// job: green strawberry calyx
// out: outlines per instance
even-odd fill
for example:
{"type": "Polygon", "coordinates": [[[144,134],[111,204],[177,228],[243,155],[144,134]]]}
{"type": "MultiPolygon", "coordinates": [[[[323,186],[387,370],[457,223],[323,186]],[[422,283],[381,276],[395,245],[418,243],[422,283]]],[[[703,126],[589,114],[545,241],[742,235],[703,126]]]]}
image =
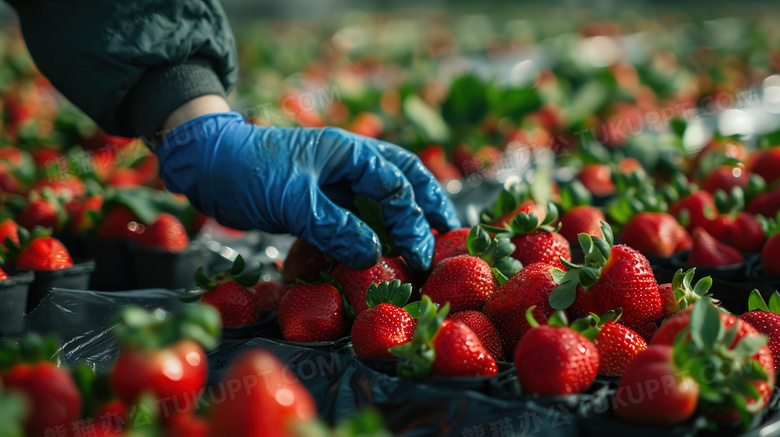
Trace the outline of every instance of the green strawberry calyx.
{"type": "Polygon", "coordinates": [[[599,280],[602,268],[609,260],[611,249],[614,243],[614,237],[610,226],[605,222],[601,220],[601,227],[603,238],[593,237],[585,233],[579,233],[578,238],[585,255],[583,264],[575,264],[561,258],[563,264],[567,271],[556,269],[552,271],[553,279],[559,285],[550,293],[549,302],[554,309],[562,310],[572,306],[576,297],[577,287],[581,286],[586,291],[599,280]]]}
{"type": "Polygon", "coordinates": [[[199,267],[195,273],[195,280],[198,285],[205,290],[211,290],[215,288],[219,285],[233,281],[247,288],[253,287],[259,281],[261,273],[260,269],[246,273],[242,273],[245,267],[245,263],[242,256],[238,254],[231,267],[224,272],[215,274],[208,276],[203,266],[199,267]]]}
{"type": "Polygon", "coordinates": [[[693,304],[688,326],[679,333],[673,344],[673,361],[679,371],[693,378],[699,389],[699,409],[706,413],[737,410],[747,431],[754,413],[766,406],[761,402],[748,406],[747,399],[761,401],[761,394],[752,383],[768,380],[767,372],[758,361],[752,358],[768,340],[765,335],[748,335],[740,339],[738,343],[731,347],[739,332],[739,322],[726,329],[720,315],[721,311],[715,306],[709,297],[704,297],[693,304]]]}
{"type": "Polygon", "coordinates": [[[190,339],[199,343],[208,350],[216,346],[221,330],[221,318],[217,309],[209,305],[187,305],[179,313],[169,313],[159,309],[151,311],[135,306],[128,307],[119,312],[113,319],[112,330],[122,347],[131,349],[148,350],[160,349],[184,339],[190,339]]]}
{"type": "Polygon", "coordinates": [[[760,292],[756,289],[755,289],[750,292],[748,303],[748,311],[762,311],[776,314],[780,314],[780,294],[778,291],[774,291],[770,297],[768,304],[764,299],[760,292]]]}
{"type": "Polygon", "coordinates": [[[714,199],[717,210],[720,213],[732,217],[736,217],[737,214],[745,209],[746,202],[745,195],[745,190],[740,186],[734,186],[729,194],[721,189],[716,190],[714,194],[714,199]]]}
{"type": "Polygon", "coordinates": [[[49,228],[45,228],[39,225],[38,225],[33,228],[32,232],[28,231],[26,228],[19,226],[17,232],[18,234],[19,244],[15,243],[8,235],[4,242],[5,250],[0,250],[0,253],[4,262],[11,266],[15,266],[16,260],[23,250],[29,248],[32,241],[39,238],[50,238],[52,235],[52,230],[49,228]]]}
{"type": "Polygon", "coordinates": [[[756,217],[760,224],[763,232],[767,239],[779,233],[780,233],[780,209],[775,218],[768,218],[761,215],[757,215],[756,217]]]}
{"type": "Polygon", "coordinates": [[[528,183],[520,179],[511,179],[505,183],[500,192],[495,203],[489,207],[480,212],[480,221],[483,223],[492,223],[500,218],[509,214],[523,203],[531,198],[530,189],[528,183]]]}
{"type": "MultiPolygon", "coordinates": [[[[557,328],[567,328],[579,333],[590,340],[592,340],[598,335],[600,328],[598,325],[598,317],[592,314],[588,316],[577,319],[570,323],[565,311],[560,310],[553,313],[545,323],[549,326],[557,328]]],[[[527,321],[532,328],[536,328],[540,326],[539,322],[533,317],[533,311],[536,307],[536,305],[527,308],[525,315],[527,321]]]]}
{"type": "Polygon", "coordinates": [[[43,337],[35,333],[30,333],[21,338],[18,342],[10,339],[4,339],[0,344],[0,371],[9,369],[18,364],[33,364],[43,362],[47,362],[56,363],[58,354],[61,348],[60,341],[54,336],[49,336],[43,337]]]}
{"type": "Polygon", "coordinates": [[[467,236],[466,245],[470,255],[478,257],[482,259],[490,265],[494,276],[501,286],[510,278],[519,272],[523,268],[522,263],[510,256],[516,250],[516,246],[510,240],[511,236],[506,229],[489,227],[492,229],[499,229],[492,241],[484,225],[477,225],[472,228],[467,236]]]}
{"type": "Polygon", "coordinates": [[[399,307],[404,307],[411,296],[412,292],[412,285],[408,283],[402,284],[398,278],[392,281],[385,281],[377,284],[373,284],[368,287],[366,294],[366,303],[369,309],[384,303],[393,305],[399,307]]]}
{"type": "Polygon", "coordinates": [[[684,272],[680,268],[675,274],[671,283],[674,294],[676,305],[675,312],[681,311],[691,305],[698,301],[707,294],[712,285],[712,278],[708,276],[701,278],[694,286],[693,283],[695,268],[691,268],[684,272]]]}
{"type": "Polygon", "coordinates": [[[389,351],[401,359],[396,367],[398,375],[408,379],[417,379],[426,377],[430,374],[433,362],[437,357],[432,343],[434,338],[437,334],[442,323],[449,313],[450,306],[448,302],[439,309],[427,295],[423,295],[420,305],[420,316],[412,340],[402,345],[391,347],[389,351]]]}

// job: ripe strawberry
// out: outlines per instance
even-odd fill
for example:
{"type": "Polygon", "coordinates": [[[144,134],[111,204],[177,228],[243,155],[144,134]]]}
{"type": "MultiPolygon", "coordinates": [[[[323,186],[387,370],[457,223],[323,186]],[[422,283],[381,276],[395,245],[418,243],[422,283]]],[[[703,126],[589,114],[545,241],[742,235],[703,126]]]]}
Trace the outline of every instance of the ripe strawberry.
{"type": "Polygon", "coordinates": [[[71,200],[85,197],[87,192],[87,188],[83,181],[78,177],[74,175],[68,174],[66,178],[54,181],[37,181],[31,188],[31,190],[40,192],[44,191],[44,187],[49,187],[53,195],[57,198],[61,199],[65,202],[70,202],[71,200]]]}
{"type": "Polygon", "coordinates": [[[15,176],[11,167],[7,162],[0,161],[0,192],[6,193],[19,194],[23,191],[20,188],[20,183],[16,176],[15,176]]]}
{"type": "Polygon", "coordinates": [[[165,425],[165,437],[208,437],[209,433],[209,424],[205,419],[198,416],[193,413],[180,414],[176,413],[171,416],[167,421],[165,425]]]}
{"type": "Polygon", "coordinates": [[[559,219],[556,207],[551,202],[543,222],[540,222],[535,213],[527,214],[523,212],[517,215],[510,224],[510,228],[514,234],[510,241],[517,247],[511,256],[525,265],[537,262],[549,263],[559,268],[563,268],[562,260],[571,261],[571,254],[568,241],[550,225],[559,219]]]}
{"type": "Polygon", "coordinates": [[[657,212],[641,212],[627,222],[622,233],[622,243],[636,249],[646,256],[669,257],[678,252],[690,248],[692,241],[687,231],[669,214],[657,212]]]}
{"type": "Polygon", "coordinates": [[[518,273],[501,286],[488,298],[483,310],[494,323],[500,335],[504,351],[507,356],[512,356],[518,342],[530,327],[524,318],[519,318],[518,314],[524,314],[529,308],[534,307],[533,316],[538,322],[546,322],[555,311],[549,304],[549,295],[557,285],[553,278],[553,272],[556,268],[550,264],[544,263],[536,263],[527,265],[518,273]]]}
{"type": "Polygon", "coordinates": [[[347,129],[349,131],[361,135],[373,138],[379,138],[384,129],[383,122],[379,116],[370,112],[359,112],[354,118],[347,129]]]}
{"type": "Polygon", "coordinates": [[[379,283],[392,281],[398,279],[405,283],[411,282],[411,275],[403,262],[404,261],[394,260],[389,257],[382,257],[379,263],[366,270],[358,270],[352,269],[342,264],[337,265],[332,271],[331,276],[341,287],[341,291],[349,305],[354,309],[355,314],[359,314],[363,311],[367,309],[366,302],[366,291],[370,285],[379,283]]]}
{"type": "Polygon", "coordinates": [[[765,150],[759,150],[755,152],[751,162],[750,171],[761,176],[767,184],[771,184],[780,178],[780,175],[777,170],[780,166],[780,147],[772,147],[765,150]]]}
{"type": "Polygon", "coordinates": [[[470,255],[461,255],[443,260],[433,271],[422,288],[422,294],[428,296],[436,303],[442,305],[449,302],[454,312],[466,310],[479,310],[494,291],[499,284],[494,274],[499,276],[502,282],[519,270],[517,264],[500,260],[514,251],[514,245],[505,237],[498,234],[491,243],[489,235],[478,224],[470,231],[467,244],[469,248],[470,255]],[[505,274],[499,269],[503,266],[508,266],[512,274],[505,274]]]}
{"type": "Polygon", "coordinates": [[[566,212],[560,219],[561,228],[558,232],[571,243],[578,243],[578,234],[585,233],[598,238],[601,234],[600,221],[606,222],[606,218],[599,208],[587,205],[575,207],[566,212]]]}
{"type": "Polygon", "coordinates": [[[280,361],[270,352],[260,349],[252,349],[242,354],[228,367],[223,378],[225,382],[235,381],[241,384],[238,390],[223,402],[213,403],[210,413],[210,429],[212,437],[231,436],[260,437],[268,436],[291,437],[299,435],[295,428],[300,425],[312,422],[316,419],[316,405],[310,393],[280,361]]]}
{"type": "Polygon", "coordinates": [[[19,269],[24,269],[46,271],[58,270],[73,267],[73,261],[65,246],[58,240],[50,236],[48,230],[39,227],[33,229],[32,234],[23,228],[19,228],[19,245],[14,244],[10,247],[8,247],[5,256],[5,261],[19,269]]]}
{"type": "Polygon", "coordinates": [[[640,334],[629,328],[617,323],[621,316],[622,311],[609,311],[599,318],[595,317],[599,331],[593,341],[599,353],[600,358],[599,365],[599,375],[618,376],[622,375],[636,355],[647,348],[647,343],[640,334]]]}
{"type": "Polygon", "coordinates": [[[259,309],[264,310],[276,311],[282,299],[286,294],[288,290],[287,285],[281,282],[270,281],[268,282],[260,281],[252,287],[257,295],[257,303],[259,309]]]}
{"type": "Polygon", "coordinates": [[[780,294],[776,291],[771,295],[768,306],[758,290],[753,290],[750,295],[749,300],[749,312],[742,314],[739,318],[753,327],[759,332],[768,336],[768,343],[767,345],[771,352],[774,363],[775,371],[780,367],[780,294]]]}
{"type": "Polygon", "coordinates": [[[344,313],[341,296],[336,288],[328,283],[310,285],[296,285],[290,289],[280,303],[278,309],[278,320],[285,340],[303,343],[332,341],[341,337],[344,331],[344,313]]]}
{"type": "Polygon", "coordinates": [[[729,193],[736,186],[743,188],[747,188],[749,184],[750,174],[744,167],[744,165],[740,164],[735,166],[727,165],[722,165],[712,170],[707,176],[702,186],[702,189],[713,194],[719,189],[729,193]]]}
{"type": "Polygon", "coordinates": [[[556,273],[554,277],[559,286],[554,289],[550,296],[550,305],[556,309],[565,309],[571,307],[570,313],[583,317],[591,313],[601,314],[619,308],[623,309],[622,324],[631,327],[637,327],[656,320],[661,316],[661,300],[658,290],[658,286],[648,260],[639,252],[625,245],[613,245],[612,231],[608,224],[602,222],[603,239],[584,234],[580,235],[585,258],[584,265],[564,264],[569,270],[564,274],[556,273]]]}
{"type": "Polygon", "coordinates": [[[663,345],[652,345],[645,350],[639,352],[623,372],[616,394],[615,403],[615,416],[621,421],[640,425],[658,427],[671,427],[688,421],[696,411],[700,389],[690,374],[681,372],[675,363],[672,346],[663,345]]]}
{"type": "Polygon", "coordinates": [[[694,286],[692,283],[695,272],[695,267],[684,272],[681,268],[675,273],[672,283],[659,284],[659,292],[661,297],[663,310],[661,319],[665,319],[686,308],[702,298],[709,290],[712,284],[712,278],[708,276],[700,279],[694,286]]]}
{"type": "Polygon", "coordinates": [[[524,392],[542,396],[554,396],[581,393],[593,383],[599,370],[599,353],[595,345],[591,340],[596,333],[595,329],[590,328],[581,333],[569,327],[567,318],[561,310],[553,314],[546,325],[540,325],[533,319],[531,307],[526,312],[526,318],[532,328],[523,336],[514,352],[514,362],[519,381],[524,392]]]}
{"type": "Polygon", "coordinates": [[[582,169],[578,175],[577,178],[590,192],[597,196],[607,196],[615,193],[616,188],[612,180],[611,170],[609,166],[604,164],[587,164],[582,169]]]}
{"type": "Polygon", "coordinates": [[[145,227],[144,231],[137,240],[140,246],[159,249],[170,252],[182,252],[188,248],[190,241],[185,229],[179,219],[172,215],[167,213],[159,213],[154,221],[145,227]]]}
{"type": "Polygon", "coordinates": [[[421,378],[429,375],[436,376],[470,377],[477,376],[492,376],[497,374],[497,363],[485,348],[475,333],[467,326],[458,320],[446,319],[449,309],[449,304],[444,304],[439,311],[428,296],[423,296],[420,306],[420,317],[411,342],[391,348],[392,353],[402,359],[397,366],[398,375],[408,378],[421,378]]]}
{"type": "Polygon", "coordinates": [[[694,163],[696,168],[700,168],[705,159],[709,155],[715,154],[741,162],[746,162],[750,157],[750,153],[747,147],[732,138],[724,138],[720,139],[713,139],[702,148],[697,155],[694,163]]]}
{"type": "Polygon", "coordinates": [[[423,164],[433,175],[436,179],[441,180],[460,179],[463,175],[461,171],[454,165],[447,160],[443,148],[438,145],[430,145],[418,152],[418,156],[423,164]]]}
{"type": "Polygon", "coordinates": [[[495,326],[487,316],[482,312],[471,310],[467,310],[451,314],[449,318],[457,320],[463,323],[471,329],[475,333],[487,350],[496,361],[504,361],[504,355],[500,336],[495,326]]]}
{"type": "Polygon", "coordinates": [[[115,168],[112,174],[108,177],[107,184],[109,186],[117,188],[128,188],[142,186],[145,182],[145,178],[143,174],[134,168],[120,166],[115,168]]]}
{"type": "Polygon", "coordinates": [[[546,220],[547,210],[541,205],[537,204],[532,200],[526,200],[510,212],[502,215],[497,219],[491,222],[491,225],[498,227],[507,227],[515,217],[522,213],[525,213],[530,216],[531,212],[535,214],[540,222],[546,220]]]}
{"type": "Polygon", "coordinates": [[[765,242],[765,238],[760,223],[753,214],[746,212],[740,212],[735,215],[731,214],[722,214],[707,223],[703,228],[717,240],[730,246],[742,252],[759,252],[765,242]]]}
{"type": "Polygon", "coordinates": [[[700,190],[687,196],[671,205],[669,213],[678,219],[678,220],[689,232],[693,232],[695,228],[705,226],[710,220],[714,218],[717,211],[715,204],[714,197],[708,192],[700,190]]]}
{"type": "Polygon", "coordinates": [[[19,245],[19,237],[18,235],[19,227],[13,219],[8,218],[0,221],[0,247],[3,250],[8,250],[5,244],[6,238],[10,238],[14,244],[19,245]]]}
{"type": "Polygon", "coordinates": [[[70,213],[70,229],[73,234],[82,234],[95,228],[96,224],[94,220],[94,217],[100,214],[104,200],[103,196],[95,195],[87,198],[83,201],[78,203],[77,207],[70,213]]]}
{"type": "Polygon", "coordinates": [[[320,279],[320,273],[329,271],[330,263],[325,255],[315,247],[300,239],[296,239],[289,251],[283,265],[282,276],[284,282],[292,283],[297,279],[306,282],[312,282],[320,279]]]}
{"type": "Polygon", "coordinates": [[[704,229],[698,228],[693,233],[693,244],[687,261],[688,265],[696,267],[722,267],[741,264],[745,261],[740,253],[732,247],[718,241],[704,229]]]}
{"type": "Polygon", "coordinates": [[[354,349],[358,357],[365,358],[380,358],[391,359],[396,357],[388,350],[392,347],[404,344],[412,340],[416,323],[409,313],[402,308],[411,296],[412,288],[410,284],[401,284],[400,280],[370,285],[367,294],[367,303],[368,309],[357,315],[351,330],[351,336],[354,349]]]}
{"type": "Polygon", "coordinates": [[[50,190],[46,190],[39,192],[30,192],[30,202],[25,209],[20,212],[16,219],[17,223],[26,229],[31,230],[36,226],[40,226],[58,231],[61,230],[67,217],[64,209],[59,201],[50,190]]]}
{"type": "Polygon", "coordinates": [[[761,253],[762,266],[763,266],[765,272],[770,275],[780,275],[780,256],[777,255],[780,254],[780,232],[779,232],[769,237],[764,246],[761,253]]]}
{"type": "Polygon", "coordinates": [[[107,211],[104,210],[104,219],[100,226],[98,234],[100,238],[118,240],[133,239],[137,239],[142,230],[142,222],[131,209],[124,205],[117,205],[107,211]]]}
{"type": "Polygon", "coordinates": [[[656,322],[650,322],[639,326],[632,329],[644,339],[646,343],[650,343],[654,335],[658,328],[656,322]]]}
{"type": "Polygon", "coordinates": [[[768,218],[773,217],[780,211],[780,184],[773,190],[758,194],[751,199],[748,205],[747,211],[755,215],[761,215],[768,218]]]}
{"type": "Polygon", "coordinates": [[[468,254],[468,249],[466,243],[470,228],[461,228],[452,230],[438,237],[435,244],[431,265],[431,269],[434,269],[444,259],[460,255],[464,255],[468,254]]]}
{"type": "Polygon", "coordinates": [[[235,260],[231,268],[223,273],[215,274],[210,277],[206,275],[203,267],[198,268],[195,274],[196,283],[207,292],[202,295],[201,303],[213,306],[219,311],[223,326],[228,327],[242,326],[257,322],[259,318],[260,304],[260,299],[256,291],[250,287],[257,285],[260,275],[260,270],[242,274],[245,266],[243,258],[239,255],[235,260]]]}
{"type": "Polygon", "coordinates": [[[700,386],[705,386],[712,395],[698,399],[706,405],[702,410],[709,412],[708,416],[711,420],[724,422],[742,419],[749,422],[752,415],[765,408],[775,385],[774,364],[770,350],[766,345],[766,338],[748,323],[717,309],[710,298],[705,297],[688,309],[681,311],[661,325],[653,338],[651,345],[674,345],[676,350],[683,349],[687,361],[681,370],[687,370],[700,386]],[[701,371],[702,362],[716,362],[720,364],[713,367],[713,372],[701,371]],[[679,335],[685,328],[697,331],[684,336],[679,335]],[[741,396],[743,400],[735,401],[733,395],[741,396]]]}

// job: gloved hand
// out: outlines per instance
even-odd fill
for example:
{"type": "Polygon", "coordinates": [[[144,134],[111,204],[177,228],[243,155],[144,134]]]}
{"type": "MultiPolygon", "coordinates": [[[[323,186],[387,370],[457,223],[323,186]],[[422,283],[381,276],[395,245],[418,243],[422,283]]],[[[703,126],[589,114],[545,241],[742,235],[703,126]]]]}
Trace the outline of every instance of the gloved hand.
{"type": "Polygon", "coordinates": [[[430,225],[442,232],[461,226],[456,211],[439,184],[415,155],[397,146],[347,132],[337,128],[312,129],[263,127],[247,123],[237,111],[201,116],[179,126],[169,133],[157,151],[162,179],[170,191],[185,194],[196,208],[226,226],[243,230],[255,228],[272,233],[290,233],[300,237],[352,268],[368,268],[379,261],[381,247],[377,235],[355,215],[339,206],[323,193],[322,187],[342,183],[356,194],[375,199],[381,205],[386,225],[397,249],[412,268],[427,269],[430,264],[434,243],[430,225]]]}

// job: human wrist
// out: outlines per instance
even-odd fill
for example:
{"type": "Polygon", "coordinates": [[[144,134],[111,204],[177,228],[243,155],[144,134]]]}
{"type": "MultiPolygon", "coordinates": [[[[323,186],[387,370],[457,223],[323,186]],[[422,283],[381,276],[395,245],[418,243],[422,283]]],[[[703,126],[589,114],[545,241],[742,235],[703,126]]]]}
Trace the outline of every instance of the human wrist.
{"type": "Polygon", "coordinates": [[[188,101],[174,110],[166,118],[161,126],[161,130],[165,132],[169,131],[181,125],[198,117],[210,114],[227,112],[231,110],[225,98],[220,95],[211,94],[197,97],[188,101]]]}

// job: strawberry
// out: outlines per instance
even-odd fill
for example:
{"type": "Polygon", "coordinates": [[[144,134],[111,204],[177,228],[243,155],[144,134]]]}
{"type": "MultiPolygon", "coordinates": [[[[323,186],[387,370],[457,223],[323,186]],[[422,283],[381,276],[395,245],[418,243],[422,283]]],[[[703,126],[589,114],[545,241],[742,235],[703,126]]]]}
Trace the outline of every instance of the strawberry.
{"type": "Polygon", "coordinates": [[[704,229],[717,240],[742,252],[760,252],[765,240],[761,226],[759,222],[753,214],[746,212],[738,212],[736,216],[728,215],[720,215],[705,225],[704,229]]]}
{"type": "MultiPolygon", "coordinates": [[[[526,317],[531,328],[521,339],[514,353],[514,362],[520,385],[524,392],[541,396],[554,396],[581,393],[593,383],[599,370],[599,353],[596,346],[591,340],[596,334],[596,329],[585,326],[582,333],[569,327],[566,315],[561,311],[554,313],[545,325],[540,325],[532,316],[533,307],[526,310],[526,317]]],[[[590,325],[587,320],[583,325],[590,325]]]]}
{"type": "Polygon", "coordinates": [[[209,425],[206,420],[192,413],[187,413],[183,414],[173,414],[168,420],[165,425],[165,437],[208,437],[209,433],[209,425]]]}
{"type": "Polygon", "coordinates": [[[680,251],[690,249],[692,242],[691,238],[686,230],[669,214],[658,212],[641,212],[627,222],[622,233],[622,243],[634,248],[646,256],[669,257],[680,251]]]}
{"type": "Polygon", "coordinates": [[[571,261],[571,254],[569,244],[565,237],[558,233],[557,229],[550,225],[558,220],[558,213],[554,204],[550,203],[543,222],[540,222],[535,212],[528,214],[521,212],[513,219],[509,226],[513,234],[511,242],[517,247],[511,256],[525,265],[537,262],[549,263],[559,268],[563,268],[562,260],[571,261]]]}
{"type": "Polygon", "coordinates": [[[460,179],[463,175],[461,171],[454,165],[447,160],[443,148],[438,145],[429,145],[417,153],[422,163],[433,175],[437,179],[443,181],[443,180],[460,179]]]}
{"type": "MultiPolygon", "coordinates": [[[[12,243],[7,249],[5,257],[6,262],[18,269],[24,269],[44,271],[53,271],[73,267],[73,260],[64,245],[58,240],[50,236],[48,230],[37,226],[31,233],[24,228],[19,228],[19,245],[12,243]]],[[[8,246],[9,240],[5,240],[8,246]]]]}
{"type": "Polygon", "coordinates": [[[98,235],[100,238],[116,240],[134,239],[138,238],[142,228],[142,222],[131,209],[124,205],[117,205],[107,211],[104,210],[104,219],[100,225],[98,235]]]}
{"type": "Polygon", "coordinates": [[[65,202],[69,202],[74,199],[82,198],[86,196],[87,190],[86,186],[80,178],[74,175],[68,174],[66,178],[54,181],[37,181],[31,188],[31,190],[40,192],[43,191],[44,187],[49,187],[54,196],[61,199],[65,202]]]}
{"type": "Polygon", "coordinates": [[[564,275],[560,272],[553,274],[558,286],[550,294],[550,305],[556,309],[565,309],[571,307],[571,313],[578,316],[585,316],[591,313],[602,314],[610,310],[621,308],[623,312],[622,323],[630,327],[636,327],[654,321],[660,317],[662,309],[658,286],[648,260],[638,251],[625,245],[613,245],[613,237],[611,229],[608,224],[602,222],[603,239],[580,233],[581,244],[586,257],[583,265],[577,265],[566,262],[564,264],[568,270],[564,275]]]}
{"type": "Polygon", "coordinates": [[[363,358],[380,358],[391,359],[396,357],[388,350],[392,347],[401,345],[412,341],[416,322],[407,311],[402,308],[408,300],[412,292],[412,286],[408,283],[402,285],[400,280],[369,285],[366,298],[368,308],[356,316],[351,332],[352,343],[357,356],[363,358]]]}
{"type": "Polygon", "coordinates": [[[631,328],[644,339],[646,343],[650,343],[654,335],[658,328],[656,322],[648,322],[648,323],[631,328]]]}
{"type": "Polygon", "coordinates": [[[207,276],[203,267],[199,267],[195,274],[195,281],[202,289],[207,290],[201,296],[201,303],[215,307],[219,312],[224,327],[231,327],[247,325],[259,321],[259,298],[257,292],[251,288],[257,284],[260,276],[260,270],[242,274],[245,266],[243,259],[239,254],[231,267],[226,272],[207,276]]]}
{"type": "Polygon", "coordinates": [[[735,160],[741,162],[746,162],[750,157],[750,153],[747,147],[739,142],[732,138],[714,138],[703,147],[698,153],[695,159],[695,167],[699,168],[708,159],[712,159],[707,155],[718,155],[726,159],[735,160]]]}
{"type": "Polygon", "coordinates": [[[281,282],[269,281],[270,282],[260,281],[252,287],[257,295],[257,303],[259,309],[264,310],[276,311],[282,299],[288,290],[287,285],[281,282]]]}
{"type": "MultiPolygon", "coordinates": [[[[770,275],[780,275],[780,256],[777,255],[780,254],[780,232],[778,232],[768,238],[762,250],[761,255],[762,265],[765,272],[770,275]]],[[[780,224],[780,221],[776,222],[780,224]]]]}
{"type": "Polygon", "coordinates": [[[270,352],[260,349],[251,349],[238,357],[228,368],[223,377],[223,382],[237,381],[240,385],[233,395],[227,397],[224,402],[217,402],[212,405],[210,412],[210,428],[212,437],[231,436],[260,437],[268,436],[283,437],[297,436],[296,427],[314,421],[316,417],[316,405],[310,393],[280,361],[270,352]]]}
{"type": "Polygon", "coordinates": [[[601,234],[600,221],[607,221],[601,210],[595,207],[587,205],[575,207],[566,212],[560,219],[561,228],[558,232],[571,243],[578,243],[578,234],[585,233],[598,238],[601,234]]]}
{"type": "Polygon", "coordinates": [[[495,326],[487,316],[482,312],[471,310],[468,310],[450,314],[449,318],[457,320],[469,327],[475,333],[492,357],[497,361],[504,361],[504,355],[500,336],[495,326]]]}
{"type": "Polygon", "coordinates": [[[347,130],[354,133],[373,138],[379,138],[385,128],[380,117],[374,113],[368,112],[359,112],[354,118],[347,130]]]}
{"type": "Polygon", "coordinates": [[[718,241],[704,229],[698,228],[693,233],[693,242],[687,263],[691,266],[698,267],[722,267],[741,264],[745,261],[740,253],[732,247],[718,241]]]}
{"type": "Polygon", "coordinates": [[[680,223],[690,232],[699,227],[705,226],[710,220],[714,218],[717,211],[714,198],[709,192],[699,190],[679,200],[672,204],[669,210],[670,214],[677,218],[680,223]]]}
{"type": "Polygon", "coordinates": [[[283,265],[282,276],[284,282],[292,283],[297,279],[302,281],[309,282],[319,280],[321,272],[327,272],[329,268],[330,263],[325,255],[315,247],[300,239],[296,239],[289,251],[283,265]]]}
{"type": "Polygon", "coordinates": [[[331,276],[341,287],[341,291],[347,302],[354,310],[355,314],[359,314],[363,311],[367,309],[366,302],[366,291],[370,285],[383,282],[387,282],[398,279],[406,283],[411,281],[411,275],[403,262],[398,259],[392,259],[389,257],[382,257],[379,263],[366,270],[358,270],[352,269],[342,264],[338,264],[332,271],[331,276]]]}
{"type": "Polygon", "coordinates": [[[690,374],[681,372],[673,356],[673,347],[665,345],[652,345],[645,350],[640,351],[628,365],[621,377],[614,402],[615,408],[614,412],[618,420],[639,425],[657,427],[671,427],[688,421],[695,413],[699,396],[699,387],[690,374]]]}
{"type": "Polygon", "coordinates": [[[497,374],[497,363],[485,348],[475,333],[463,323],[454,319],[445,319],[450,309],[449,304],[444,304],[438,312],[435,305],[428,296],[423,296],[420,306],[420,317],[411,342],[390,349],[391,353],[402,359],[398,364],[397,371],[400,376],[408,378],[421,378],[429,375],[436,376],[470,377],[475,376],[492,376],[497,374]]]}
{"type": "Polygon", "coordinates": [[[344,331],[344,311],[341,296],[336,288],[328,282],[310,285],[296,285],[290,289],[280,303],[278,309],[278,320],[285,340],[303,343],[332,341],[341,337],[344,331]]]}
{"type": "Polygon", "coordinates": [[[661,296],[663,307],[662,319],[669,317],[691,305],[702,298],[709,290],[712,284],[712,278],[708,276],[700,279],[694,286],[692,283],[695,272],[695,268],[691,268],[684,272],[681,268],[674,274],[672,283],[659,284],[659,292],[661,296]]]}
{"type": "Polygon", "coordinates": [[[507,214],[503,214],[500,218],[491,222],[491,225],[498,227],[507,227],[519,214],[524,213],[530,216],[532,213],[536,214],[537,218],[540,222],[545,221],[547,212],[544,207],[531,200],[526,200],[513,210],[507,214]]]}
{"type": "Polygon", "coordinates": [[[495,325],[500,335],[504,351],[507,356],[512,356],[518,342],[530,327],[524,318],[517,318],[517,314],[524,314],[528,308],[534,307],[533,316],[538,322],[545,322],[556,311],[549,305],[549,295],[556,286],[552,273],[556,268],[550,264],[544,263],[536,263],[527,265],[518,273],[497,289],[486,301],[483,311],[488,315],[495,325]]]}
{"type": "Polygon", "coordinates": [[[142,186],[145,182],[145,178],[143,174],[134,168],[126,167],[116,167],[113,172],[108,178],[107,185],[116,188],[126,188],[142,186]]]}
{"type": "Polygon", "coordinates": [[[99,214],[100,214],[105,197],[98,195],[88,197],[83,201],[78,203],[78,205],[71,213],[70,229],[73,234],[82,234],[95,228],[96,224],[93,218],[99,214]]]}
{"type": "Polygon", "coordinates": [[[750,295],[748,305],[749,311],[741,315],[739,319],[748,323],[759,332],[768,336],[768,343],[767,345],[771,352],[775,370],[780,369],[780,294],[776,291],[771,295],[768,306],[758,291],[754,289],[750,295]]]}
{"type": "Polygon", "coordinates": [[[514,251],[514,246],[505,236],[497,235],[492,243],[489,236],[479,224],[470,231],[467,243],[470,255],[461,255],[445,259],[437,265],[422,288],[422,294],[428,296],[436,303],[442,305],[449,302],[454,312],[466,310],[479,310],[494,291],[499,284],[496,277],[505,283],[507,277],[511,277],[519,268],[516,262],[501,260],[514,251]],[[507,275],[502,271],[505,267],[513,273],[507,275]]]}
{"type": "Polygon", "coordinates": [[[154,221],[145,227],[144,231],[137,240],[140,246],[158,249],[170,252],[182,252],[188,248],[190,241],[183,224],[173,215],[166,213],[159,213],[154,221]]]}
{"type": "Polygon", "coordinates": [[[780,175],[777,170],[780,166],[780,147],[775,146],[765,150],[759,150],[755,152],[751,162],[750,171],[761,176],[767,184],[771,184],[779,179],[780,179],[780,175]]]}
{"type": "Polygon", "coordinates": [[[9,278],[9,276],[4,270],[0,269],[0,281],[3,281],[9,278]]]}
{"type": "Polygon", "coordinates": [[[593,340],[599,353],[600,358],[599,365],[599,375],[618,376],[622,375],[636,355],[647,348],[647,343],[640,334],[629,328],[617,323],[623,311],[609,311],[600,317],[592,316],[596,321],[599,331],[593,340]]]}
{"type": "Polygon", "coordinates": [[[616,188],[612,180],[612,174],[610,167],[604,164],[594,164],[585,165],[576,178],[592,193],[597,196],[608,196],[615,193],[616,188]]]}
{"type": "Polygon", "coordinates": [[[713,194],[718,190],[722,190],[725,192],[730,192],[736,186],[747,188],[749,184],[750,174],[741,163],[735,166],[727,165],[722,165],[712,170],[707,176],[702,185],[702,189],[713,194]]]}
{"type": "Polygon", "coordinates": [[[35,191],[30,193],[30,202],[25,209],[20,212],[16,219],[17,223],[26,229],[31,230],[36,226],[40,226],[58,231],[61,230],[67,217],[62,205],[49,189],[39,192],[35,191]]]}
{"type": "Polygon", "coordinates": [[[700,409],[707,412],[710,419],[719,422],[743,420],[747,426],[751,417],[766,406],[775,384],[774,364],[770,350],[766,345],[766,338],[749,324],[715,307],[710,298],[705,297],[687,309],[678,313],[661,325],[653,338],[651,345],[674,345],[675,355],[680,351],[680,357],[675,359],[682,364],[681,370],[686,371],[696,380],[702,391],[706,389],[709,395],[700,397],[700,409]],[[712,366],[712,371],[706,370],[701,365],[714,362],[719,364],[712,366]]]}
{"type": "Polygon", "coordinates": [[[468,249],[466,243],[470,228],[461,228],[452,230],[438,237],[435,244],[433,254],[431,265],[431,269],[434,269],[444,259],[460,255],[464,255],[468,254],[468,249]]]}
{"type": "Polygon", "coordinates": [[[755,195],[750,201],[748,205],[747,211],[755,215],[761,215],[768,218],[773,217],[780,211],[780,184],[773,190],[755,195]]]}
{"type": "Polygon", "coordinates": [[[20,188],[20,183],[15,175],[14,175],[10,165],[6,162],[0,161],[0,192],[6,193],[19,194],[23,191],[20,188]]]}
{"type": "Polygon", "coordinates": [[[19,245],[19,225],[12,219],[8,218],[0,221],[0,247],[3,250],[8,250],[5,244],[6,238],[10,238],[14,244],[19,245]]]}

